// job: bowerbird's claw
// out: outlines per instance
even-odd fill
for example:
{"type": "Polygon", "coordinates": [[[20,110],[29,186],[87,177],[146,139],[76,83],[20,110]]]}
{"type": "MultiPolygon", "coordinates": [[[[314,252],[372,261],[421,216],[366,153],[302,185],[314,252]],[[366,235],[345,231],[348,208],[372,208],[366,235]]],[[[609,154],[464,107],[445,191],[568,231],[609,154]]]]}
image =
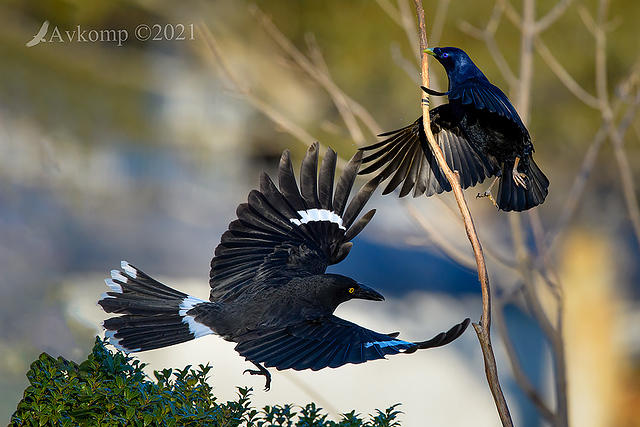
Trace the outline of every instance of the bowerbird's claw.
{"type": "Polygon", "coordinates": [[[516,157],[515,160],[512,170],[512,175],[513,179],[517,186],[521,186],[522,187],[526,190],[527,188],[526,179],[528,179],[527,175],[518,171],[518,166],[520,161],[520,157],[516,157]]]}
{"type": "Polygon", "coordinates": [[[528,179],[527,175],[519,172],[514,168],[512,172],[513,179],[516,184],[517,185],[522,187],[526,190],[527,188],[526,179],[528,179]]]}
{"type": "Polygon", "coordinates": [[[499,178],[497,175],[484,193],[478,193],[476,197],[477,198],[483,198],[488,197],[492,203],[495,207],[498,207],[497,203],[493,197],[491,191],[491,190],[494,186],[499,178]]]}
{"type": "Polygon", "coordinates": [[[498,207],[497,203],[493,196],[489,190],[488,190],[483,193],[477,193],[477,194],[476,198],[484,198],[488,197],[489,199],[495,207],[498,207]]]}

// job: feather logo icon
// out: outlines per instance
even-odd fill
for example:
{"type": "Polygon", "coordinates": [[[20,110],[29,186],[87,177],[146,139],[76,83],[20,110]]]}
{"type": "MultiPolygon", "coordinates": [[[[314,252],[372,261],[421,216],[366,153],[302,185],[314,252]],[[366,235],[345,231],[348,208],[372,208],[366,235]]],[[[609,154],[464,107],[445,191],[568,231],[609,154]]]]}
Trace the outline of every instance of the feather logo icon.
{"type": "Polygon", "coordinates": [[[32,40],[28,41],[26,44],[27,47],[32,47],[37,45],[41,42],[46,41],[45,37],[44,37],[47,33],[49,25],[49,21],[45,20],[42,24],[39,30],[32,40]]]}

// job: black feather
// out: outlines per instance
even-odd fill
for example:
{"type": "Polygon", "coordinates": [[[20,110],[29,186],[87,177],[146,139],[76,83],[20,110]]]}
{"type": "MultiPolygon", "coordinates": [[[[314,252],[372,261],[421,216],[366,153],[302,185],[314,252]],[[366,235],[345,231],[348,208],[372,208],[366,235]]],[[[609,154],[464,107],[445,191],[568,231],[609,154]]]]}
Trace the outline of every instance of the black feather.
{"type": "Polygon", "coordinates": [[[316,208],[320,207],[317,190],[318,152],[318,143],[314,142],[310,147],[301,165],[300,180],[300,187],[302,196],[306,203],[307,208],[316,208]]]}
{"type": "Polygon", "coordinates": [[[281,157],[279,169],[279,187],[281,192],[291,205],[297,211],[307,209],[306,205],[299,192],[290,158],[290,154],[288,150],[285,150],[281,157]]]}
{"type": "Polygon", "coordinates": [[[336,164],[337,158],[337,154],[333,150],[329,148],[326,153],[323,160],[320,171],[320,179],[318,187],[318,195],[321,207],[330,211],[333,211],[333,187],[336,164]]]}
{"type": "Polygon", "coordinates": [[[344,168],[335,190],[333,205],[334,207],[334,211],[337,215],[342,216],[348,200],[349,195],[356,178],[362,159],[362,152],[358,151],[344,168]]]}

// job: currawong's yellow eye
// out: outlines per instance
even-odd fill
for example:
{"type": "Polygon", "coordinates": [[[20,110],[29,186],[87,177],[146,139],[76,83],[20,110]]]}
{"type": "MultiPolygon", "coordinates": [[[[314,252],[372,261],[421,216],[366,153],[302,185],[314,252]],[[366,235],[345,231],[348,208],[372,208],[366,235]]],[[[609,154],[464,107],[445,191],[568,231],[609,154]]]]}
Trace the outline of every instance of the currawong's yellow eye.
{"type": "Polygon", "coordinates": [[[348,291],[351,295],[352,294],[355,292],[355,288],[351,287],[351,289],[350,287],[348,291]]]}

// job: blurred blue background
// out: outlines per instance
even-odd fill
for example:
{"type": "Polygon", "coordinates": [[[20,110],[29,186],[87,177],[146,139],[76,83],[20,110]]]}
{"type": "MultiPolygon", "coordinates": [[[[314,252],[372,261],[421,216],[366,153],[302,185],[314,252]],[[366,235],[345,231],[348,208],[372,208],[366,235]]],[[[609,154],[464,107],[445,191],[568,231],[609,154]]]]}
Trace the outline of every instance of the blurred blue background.
{"type": "MultiPolygon", "coordinates": [[[[78,360],[88,354],[101,320],[99,312],[84,314],[81,309],[105,290],[101,279],[124,258],[151,275],[172,279],[172,285],[197,282],[202,297],[206,295],[210,259],[221,235],[263,170],[273,173],[282,150],[289,147],[298,166],[306,147],[285,124],[290,122],[348,159],[357,148],[329,94],[281,50],[266,30],[263,14],[303,53],[318,48],[336,85],[370,112],[384,131],[400,127],[419,116],[415,54],[403,29],[386,10],[410,3],[358,1],[290,2],[283,1],[235,1],[173,3],[171,2],[0,1],[0,330],[0,416],[9,419],[27,383],[24,373],[42,351],[78,360]],[[129,39],[120,46],[112,42],[57,41],[50,38],[54,25],[62,32],[80,29],[128,29],[129,39]],[[140,24],[194,25],[194,40],[135,40],[134,29],[140,24]],[[206,38],[205,26],[213,36],[224,63],[243,90],[225,73],[206,38]],[[49,21],[48,41],[25,47],[45,21],[49,21]],[[280,115],[286,119],[284,124],[271,119],[280,115]]],[[[618,167],[612,149],[605,143],[577,208],[548,255],[563,284],[570,410],[575,425],[632,425],[640,418],[639,249],[620,188],[618,167]],[[579,416],[593,413],[584,424],[579,416]]],[[[351,314],[376,317],[376,309],[413,327],[426,338],[465,318],[480,319],[480,292],[472,255],[452,197],[406,200],[377,194],[370,203],[379,210],[344,262],[331,268],[379,290],[390,299],[387,310],[373,305],[359,307],[351,314]],[[426,233],[406,205],[412,205],[428,223],[426,233]],[[436,301],[439,308],[410,306],[411,301],[436,301]],[[441,248],[437,236],[451,243],[451,250],[441,248]]],[[[536,147],[536,160],[551,179],[551,195],[536,213],[548,231],[558,223],[581,162],[601,124],[600,113],[576,99],[536,55],[529,125],[536,147]]],[[[438,360],[427,362],[444,377],[424,385],[435,409],[420,414],[420,403],[405,405],[406,419],[465,425],[465,420],[476,420],[478,425],[496,425],[476,338],[471,329],[438,360]],[[482,394],[477,412],[455,414],[457,402],[477,399],[482,394]]],[[[474,196],[482,185],[466,193],[486,251],[495,295],[503,295],[521,284],[507,215],[474,196]]],[[[576,1],[543,38],[576,81],[594,93],[593,39],[581,22],[582,9],[596,13],[596,1],[576,1]]],[[[549,347],[523,300],[517,298],[505,308],[506,323],[525,371],[549,402],[554,402],[549,347]]],[[[509,88],[484,43],[463,32],[465,21],[482,28],[492,13],[485,3],[463,0],[450,3],[441,20],[441,44],[463,47],[496,85],[509,88]]],[[[610,4],[608,89],[614,98],[631,70],[637,70],[639,3],[629,0],[610,4]]],[[[494,330],[500,374],[518,425],[541,426],[541,417],[514,381],[501,342],[494,330]]],[[[640,122],[634,113],[625,136],[625,148],[635,182],[640,172],[640,122]]],[[[505,22],[495,35],[511,69],[518,70],[519,32],[505,22]]],[[[338,403],[365,413],[380,404],[364,396],[338,403]]],[[[434,87],[444,89],[445,73],[433,62],[434,87]]],[[[526,244],[535,252],[532,226],[523,214],[526,244]]],[[[309,382],[330,405],[332,388],[309,382]]],[[[406,371],[391,388],[402,389],[413,377],[406,371]]],[[[427,18],[437,14],[438,2],[424,1],[427,18]]],[[[556,2],[538,1],[537,14],[546,13],[556,2]]],[[[548,292],[539,291],[544,307],[554,313],[548,292]]],[[[625,90],[636,94],[640,78],[636,76],[625,90]]],[[[625,97],[616,118],[634,101],[625,97]]],[[[303,393],[296,405],[316,398],[303,393]]],[[[373,141],[376,136],[365,132],[362,140],[373,141]]]]}

